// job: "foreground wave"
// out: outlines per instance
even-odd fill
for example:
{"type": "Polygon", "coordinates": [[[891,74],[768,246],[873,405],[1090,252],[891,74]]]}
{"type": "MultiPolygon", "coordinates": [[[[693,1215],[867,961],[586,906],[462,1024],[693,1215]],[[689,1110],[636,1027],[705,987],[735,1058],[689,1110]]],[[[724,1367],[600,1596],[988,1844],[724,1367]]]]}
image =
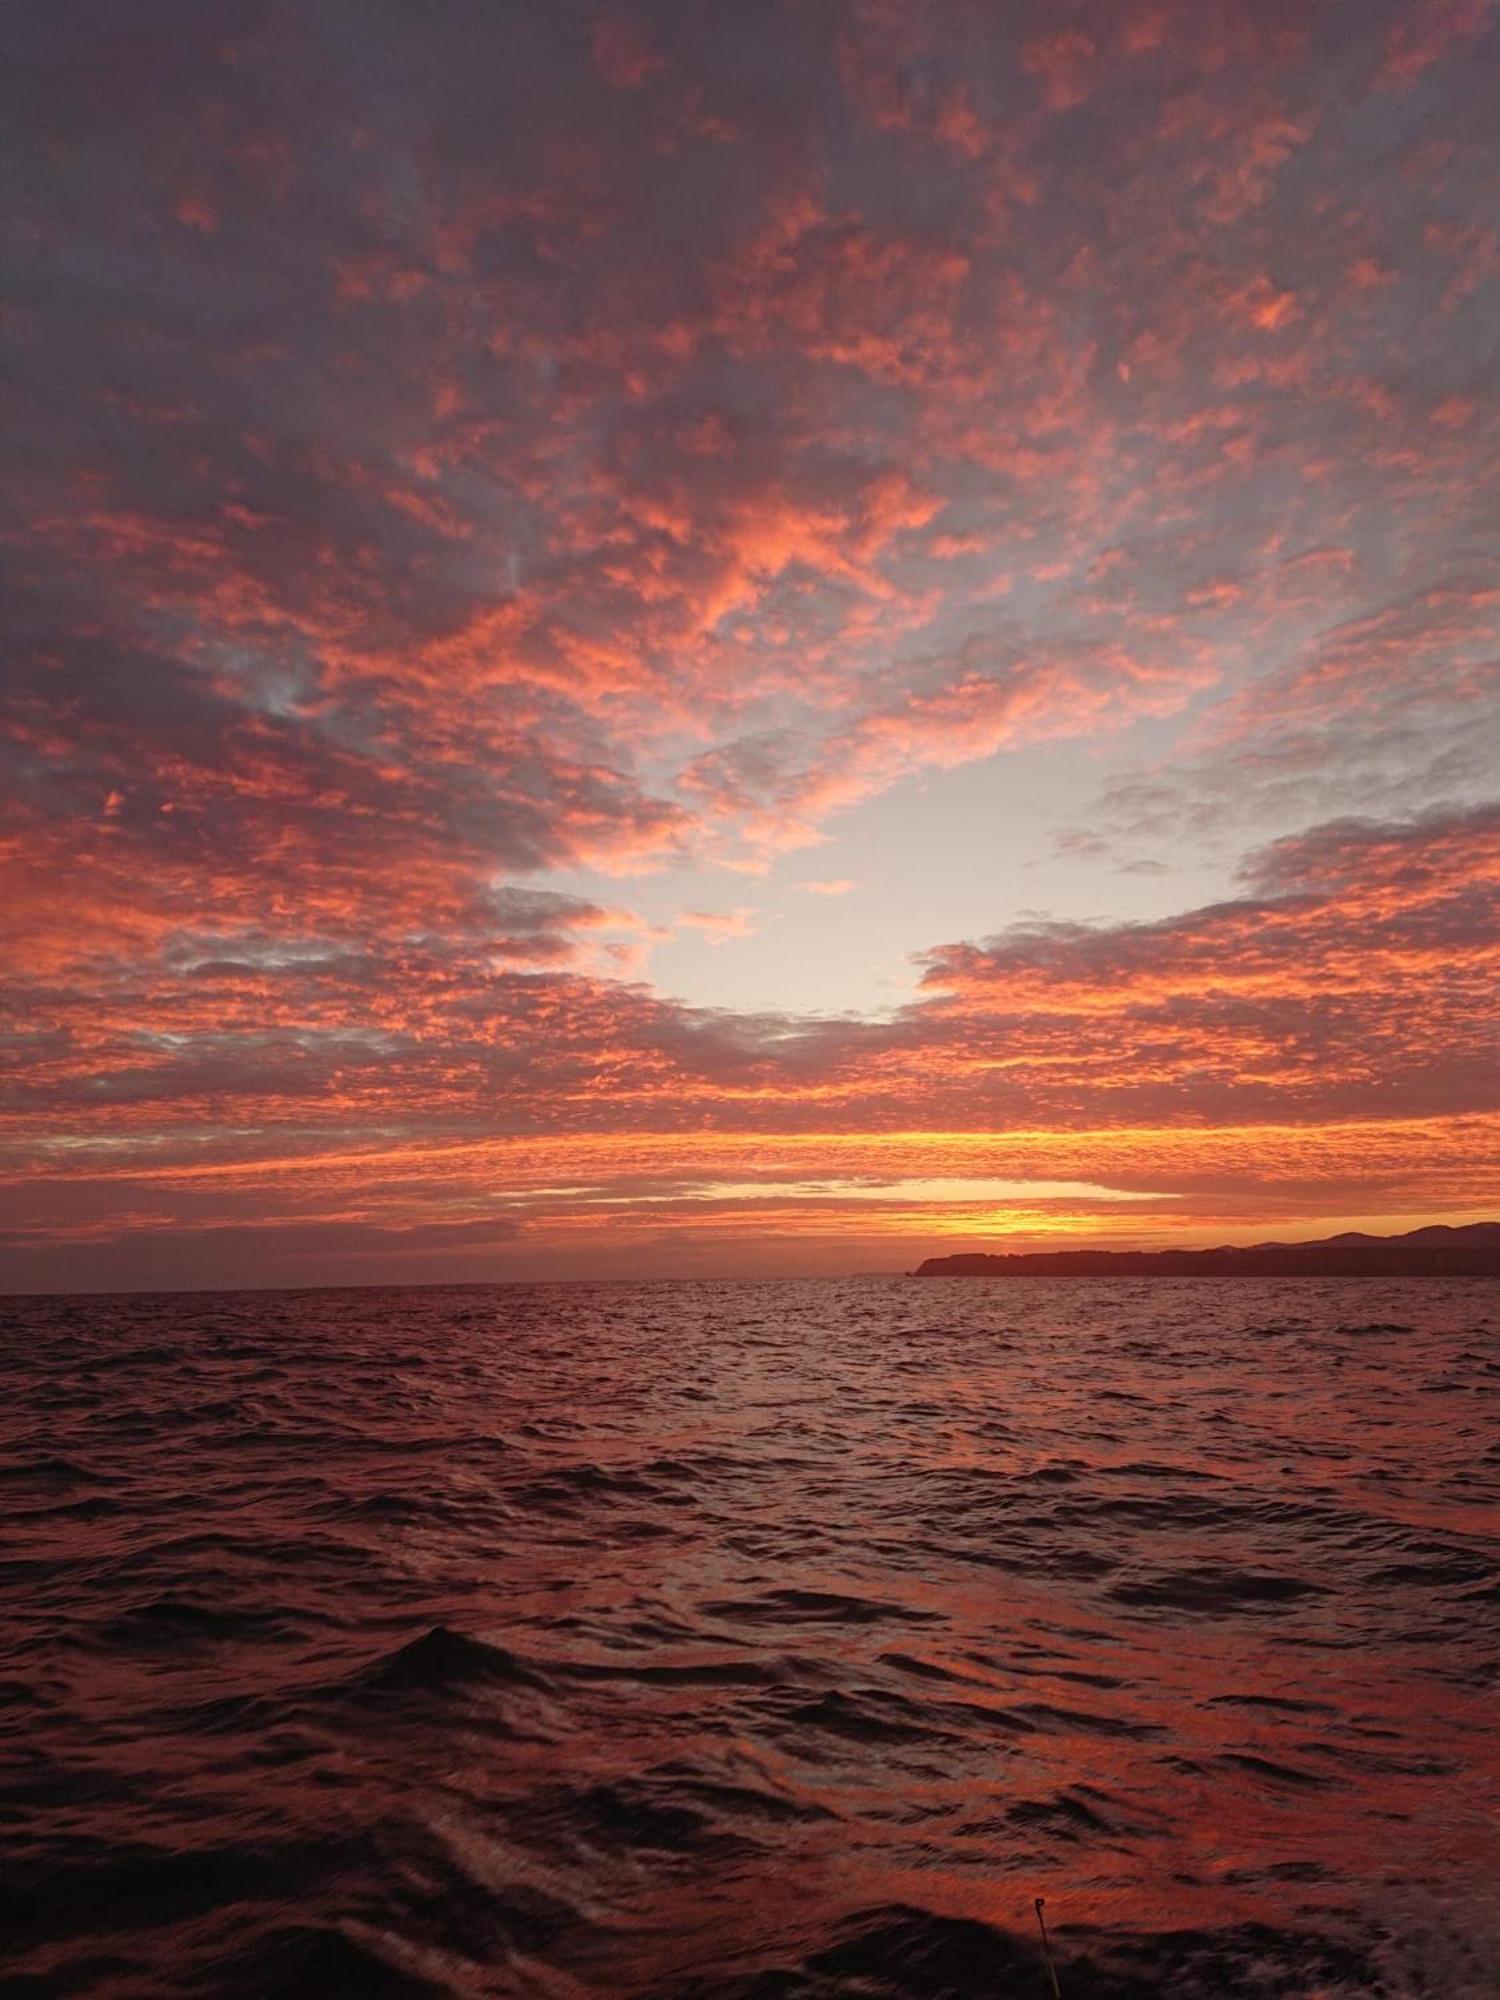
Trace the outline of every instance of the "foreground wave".
{"type": "Polygon", "coordinates": [[[616,1995],[663,2000],[1050,1994],[1031,1902],[1044,1895],[1065,2000],[1153,1995],[1487,1996],[1500,1988],[1494,1684],[1500,1672],[1500,1285],[1487,1282],[962,1285],[664,1285],[14,1301],[0,1307],[7,1363],[0,1941],[7,1995],[616,1995]]]}

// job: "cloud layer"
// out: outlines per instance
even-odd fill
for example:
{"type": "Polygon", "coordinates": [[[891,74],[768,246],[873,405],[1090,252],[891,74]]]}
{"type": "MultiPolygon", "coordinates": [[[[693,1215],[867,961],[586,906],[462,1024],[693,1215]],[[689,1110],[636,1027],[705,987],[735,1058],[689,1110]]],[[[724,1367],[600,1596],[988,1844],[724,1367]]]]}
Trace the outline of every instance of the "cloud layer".
{"type": "Polygon", "coordinates": [[[251,1265],[297,1276],[700,1264],[752,1242],[785,1267],[817,1240],[912,1243],[937,1230],[1108,1228],[1195,1232],[1471,1211],[1493,1204],[1500,572],[1496,564],[1495,10],[1481,0],[1302,7],[1217,4],[840,5],[173,8],[153,14],[69,0],[13,28],[22,126],[5,227],[7,364],[23,388],[3,496],[9,589],[3,779],[6,1245],[18,1282],[140,1280],[251,1265]],[[924,949],[919,997],[895,1016],[824,1019],[688,1007],[649,985],[650,951],[672,930],[734,947],[776,922],[760,884],[785,854],[809,896],[858,897],[868,870],[802,855],[886,793],[1065,745],[1134,746],[1063,838],[1106,879],[1191,843],[1246,861],[1239,894],[1149,923],[1041,923],[924,949]],[[646,871],[739,870],[722,898],[686,897],[672,924],[640,913],[646,871]],[[1021,1181],[1075,1190],[980,1201],[976,1184],[1021,1181]]]}

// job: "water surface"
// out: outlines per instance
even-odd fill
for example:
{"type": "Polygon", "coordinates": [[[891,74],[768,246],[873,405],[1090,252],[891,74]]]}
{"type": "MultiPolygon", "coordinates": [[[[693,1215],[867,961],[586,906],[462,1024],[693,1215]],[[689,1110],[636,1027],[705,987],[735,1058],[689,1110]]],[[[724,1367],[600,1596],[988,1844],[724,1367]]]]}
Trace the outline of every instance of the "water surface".
{"type": "Polygon", "coordinates": [[[6,1372],[1,1956],[10,1994],[643,1995],[658,1999],[1048,1994],[1031,1905],[1044,1895],[1065,2000],[1146,1995],[1492,1995],[1500,1986],[1494,1687],[1500,1663],[1500,1284],[1480,1282],[950,1280],[319,1292],[0,1301],[6,1372]]]}

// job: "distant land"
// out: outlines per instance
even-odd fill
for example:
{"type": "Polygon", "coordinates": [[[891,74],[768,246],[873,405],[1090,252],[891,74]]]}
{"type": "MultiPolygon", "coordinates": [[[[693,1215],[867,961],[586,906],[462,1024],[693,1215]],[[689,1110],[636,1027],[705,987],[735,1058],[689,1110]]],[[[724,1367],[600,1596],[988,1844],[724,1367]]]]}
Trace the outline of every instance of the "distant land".
{"type": "Polygon", "coordinates": [[[1500,1222],[1491,1221],[1456,1227],[1433,1225],[1390,1238],[1350,1232],[1312,1242],[1225,1246],[1201,1250],[1119,1251],[1082,1249],[1010,1254],[971,1252],[928,1258],[911,1275],[1004,1277],[1042,1275],[1181,1277],[1259,1277],[1263,1276],[1344,1277],[1479,1276],[1500,1277],[1500,1222]]]}

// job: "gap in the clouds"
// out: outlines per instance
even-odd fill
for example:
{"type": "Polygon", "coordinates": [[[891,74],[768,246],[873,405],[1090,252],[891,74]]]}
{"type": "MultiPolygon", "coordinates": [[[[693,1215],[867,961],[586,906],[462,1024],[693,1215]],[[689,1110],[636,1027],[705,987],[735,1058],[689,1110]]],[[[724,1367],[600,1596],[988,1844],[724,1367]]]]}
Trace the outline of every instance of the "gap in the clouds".
{"type": "MultiPolygon", "coordinates": [[[[914,778],[830,821],[823,843],[789,852],[759,875],[723,866],[686,865],[623,879],[580,869],[549,874],[544,886],[636,913],[657,935],[637,960],[620,965],[666,995],[693,1005],[750,1012],[882,1016],[912,999],[918,987],[917,955],[943,944],[984,937],[1028,921],[1104,924],[1152,921],[1232,894],[1237,849],[1087,842],[1090,807],[1110,780],[1149,767],[1167,726],[1134,729],[1117,745],[1042,744],[914,778]]],[[[609,973],[610,960],[596,954],[594,968],[609,973]]]]}
{"type": "MultiPolygon", "coordinates": [[[[951,1211],[956,1204],[1025,1204],[1009,1221],[1038,1225],[1038,1218],[1028,1212],[1030,1205],[1063,1202],[1146,1204],[1179,1201],[1177,1193],[1121,1189],[1087,1181],[961,1176],[907,1176],[884,1180],[833,1175],[815,1179],[735,1180],[688,1180],[659,1193],[606,1194],[582,1191],[594,1206],[646,1207],[687,1201],[743,1203],[761,1201],[777,1204],[834,1201],[846,1204],[930,1204],[937,1211],[951,1211]]],[[[953,1220],[950,1214],[942,1214],[934,1226],[953,1220]]],[[[973,1226],[973,1215],[960,1218],[964,1227],[973,1226]]],[[[580,1190],[536,1190],[538,1194],[580,1190]]]]}

